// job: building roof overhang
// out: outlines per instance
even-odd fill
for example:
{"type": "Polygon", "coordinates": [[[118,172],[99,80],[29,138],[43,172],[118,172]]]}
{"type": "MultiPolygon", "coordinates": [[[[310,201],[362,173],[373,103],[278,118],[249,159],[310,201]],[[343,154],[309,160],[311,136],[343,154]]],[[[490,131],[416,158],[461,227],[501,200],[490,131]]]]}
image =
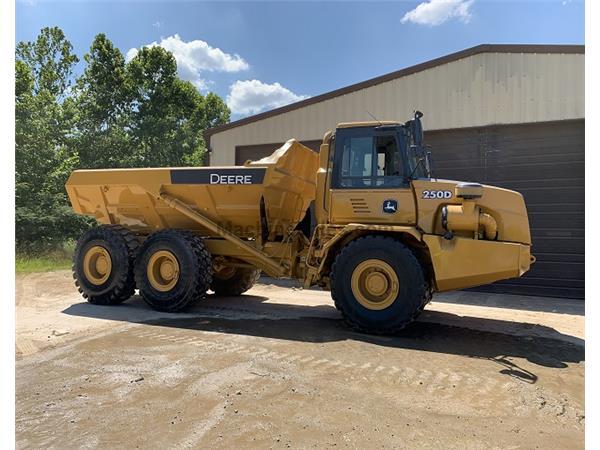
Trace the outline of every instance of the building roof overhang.
{"type": "Polygon", "coordinates": [[[437,58],[374,78],[290,104],[209,129],[204,132],[205,142],[208,144],[212,135],[231,129],[279,115],[327,100],[399,78],[475,55],[483,53],[528,53],[551,54],[585,54],[585,45],[556,45],[534,44],[482,44],[473,47],[437,58]]]}

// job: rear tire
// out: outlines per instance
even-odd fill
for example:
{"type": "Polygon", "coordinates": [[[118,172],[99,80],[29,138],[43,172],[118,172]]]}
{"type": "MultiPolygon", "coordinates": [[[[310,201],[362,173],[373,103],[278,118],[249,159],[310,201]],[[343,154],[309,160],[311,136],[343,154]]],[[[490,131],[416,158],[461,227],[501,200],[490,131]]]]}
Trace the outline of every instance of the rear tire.
{"type": "Polygon", "coordinates": [[[414,254],[400,242],[390,237],[378,236],[367,236],[356,240],[345,246],[337,256],[332,268],[331,279],[331,294],[336,306],[341,312],[346,322],[354,329],[371,334],[396,334],[412,321],[421,311],[427,299],[427,285],[423,269],[414,254]]]}
{"type": "Polygon", "coordinates": [[[135,266],[135,278],[140,294],[146,303],[156,310],[168,312],[176,312],[184,309],[194,302],[204,298],[212,280],[212,262],[210,254],[205,247],[202,239],[190,232],[178,230],[167,229],[156,232],[146,239],[141,248],[135,266]]]}
{"type": "Polygon", "coordinates": [[[133,267],[139,244],[138,238],[125,228],[118,225],[101,225],[88,231],[78,240],[73,259],[73,278],[80,293],[90,303],[100,305],[115,305],[121,303],[129,298],[134,294],[135,286],[133,267]]]}
{"type": "Polygon", "coordinates": [[[217,296],[238,296],[250,289],[256,283],[260,276],[261,271],[257,269],[241,268],[232,268],[234,267],[225,269],[224,273],[214,273],[211,288],[217,296]]]}

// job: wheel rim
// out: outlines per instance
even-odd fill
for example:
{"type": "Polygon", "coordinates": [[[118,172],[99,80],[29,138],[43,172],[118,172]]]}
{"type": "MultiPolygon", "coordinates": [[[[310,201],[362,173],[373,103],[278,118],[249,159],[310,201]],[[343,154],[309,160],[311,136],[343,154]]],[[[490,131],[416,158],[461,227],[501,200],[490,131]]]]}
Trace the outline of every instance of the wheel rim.
{"type": "Polygon", "coordinates": [[[95,285],[103,285],[108,279],[112,270],[112,260],[109,251],[101,246],[94,246],[87,250],[84,256],[83,267],[85,278],[91,283],[95,285]]]}
{"type": "Polygon", "coordinates": [[[150,258],[147,265],[147,277],[152,287],[157,290],[163,292],[169,291],[174,288],[178,281],[179,277],[179,264],[177,259],[172,252],[165,250],[161,250],[154,253],[150,258]]]}
{"type": "Polygon", "coordinates": [[[361,305],[370,310],[381,310],[386,308],[393,304],[399,292],[399,281],[395,270],[387,263],[381,260],[375,259],[368,259],[357,265],[352,274],[351,282],[351,286],[354,296],[361,305]]]}

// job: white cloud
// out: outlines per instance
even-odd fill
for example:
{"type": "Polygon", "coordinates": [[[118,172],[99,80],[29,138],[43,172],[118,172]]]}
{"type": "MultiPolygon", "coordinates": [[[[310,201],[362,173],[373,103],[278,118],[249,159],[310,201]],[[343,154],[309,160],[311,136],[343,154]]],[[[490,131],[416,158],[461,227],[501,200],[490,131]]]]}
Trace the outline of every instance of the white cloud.
{"type": "Polygon", "coordinates": [[[457,18],[461,20],[465,23],[469,22],[472,16],[470,8],[475,0],[431,0],[421,3],[414,9],[406,13],[401,20],[402,23],[410,22],[421,25],[437,26],[453,18],[457,18]]]}
{"type": "MultiPolygon", "coordinates": [[[[216,71],[227,72],[236,72],[249,69],[249,65],[242,57],[236,54],[229,54],[218,48],[212,47],[206,42],[201,40],[194,40],[187,42],[183,41],[178,34],[166,38],[162,38],[160,42],[153,42],[142,47],[148,47],[159,46],[171,52],[174,56],[177,62],[179,75],[184,79],[191,81],[200,89],[205,89],[208,83],[202,76],[202,72],[212,72],[216,71]]],[[[137,55],[138,49],[132,47],[126,54],[126,60],[129,61],[137,55]]]]}
{"type": "Polygon", "coordinates": [[[132,48],[128,50],[125,56],[125,60],[128,62],[132,60],[137,55],[138,51],[138,49],[134,48],[132,48]]]}
{"type": "Polygon", "coordinates": [[[231,85],[229,94],[227,95],[226,102],[233,113],[245,115],[257,113],[264,110],[275,108],[308,98],[308,96],[298,95],[294,93],[277,82],[271,84],[267,84],[255,79],[254,80],[238,81],[231,85]]]}

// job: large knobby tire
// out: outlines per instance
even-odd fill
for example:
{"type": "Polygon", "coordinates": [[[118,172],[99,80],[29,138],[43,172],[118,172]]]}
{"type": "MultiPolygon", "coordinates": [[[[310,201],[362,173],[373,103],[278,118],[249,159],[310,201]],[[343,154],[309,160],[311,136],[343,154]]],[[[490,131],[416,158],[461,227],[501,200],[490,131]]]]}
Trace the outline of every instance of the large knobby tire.
{"type": "Polygon", "coordinates": [[[400,242],[390,237],[378,236],[367,236],[353,241],[344,247],[337,256],[333,265],[331,275],[331,294],[337,307],[341,312],[346,322],[354,329],[371,334],[396,334],[412,321],[421,311],[427,297],[427,282],[422,267],[413,253],[400,242]]]}
{"type": "Polygon", "coordinates": [[[160,311],[173,312],[181,311],[194,302],[204,298],[212,280],[212,262],[210,254],[205,247],[202,239],[190,232],[178,230],[167,229],[155,233],[148,237],[140,249],[135,266],[135,280],[141,296],[152,308],[160,311]]]}
{"type": "Polygon", "coordinates": [[[80,293],[89,303],[101,305],[115,305],[121,303],[131,297],[135,292],[134,270],[134,262],[139,246],[138,238],[125,228],[118,225],[101,225],[88,231],[78,240],[73,257],[73,278],[80,293]]]}
{"type": "Polygon", "coordinates": [[[220,272],[214,273],[211,288],[217,296],[238,296],[250,289],[256,283],[260,276],[261,270],[249,268],[238,268],[232,267],[230,268],[226,268],[220,272]]]}

